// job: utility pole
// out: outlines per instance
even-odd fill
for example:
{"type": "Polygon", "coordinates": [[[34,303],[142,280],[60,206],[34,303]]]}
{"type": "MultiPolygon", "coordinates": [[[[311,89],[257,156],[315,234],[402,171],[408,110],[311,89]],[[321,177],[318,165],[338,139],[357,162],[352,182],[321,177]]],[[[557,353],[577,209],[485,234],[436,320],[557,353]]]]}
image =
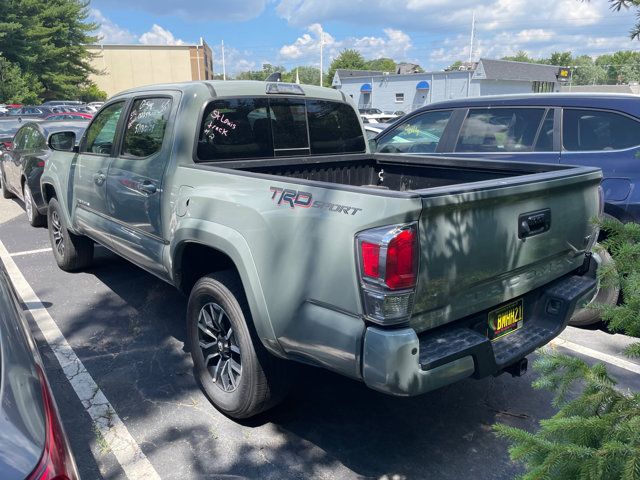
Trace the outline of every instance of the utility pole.
{"type": "Polygon", "coordinates": [[[322,27],[320,27],[320,86],[323,86],[323,39],[324,35],[322,27]]]}
{"type": "Polygon", "coordinates": [[[222,40],[221,44],[222,62],[223,76],[223,80],[226,80],[226,71],[225,58],[224,41],[222,40]]]}
{"type": "Polygon", "coordinates": [[[470,39],[469,55],[468,62],[470,63],[472,62],[473,48],[475,32],[475,11],[473,11],[472,18],[471,32],[470,39]]]}

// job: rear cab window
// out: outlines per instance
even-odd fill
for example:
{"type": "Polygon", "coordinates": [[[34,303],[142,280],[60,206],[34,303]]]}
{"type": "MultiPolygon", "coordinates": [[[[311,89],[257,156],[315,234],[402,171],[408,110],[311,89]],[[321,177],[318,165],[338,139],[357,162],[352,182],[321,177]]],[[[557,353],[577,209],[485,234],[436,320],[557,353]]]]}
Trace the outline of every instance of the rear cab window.
{"type": "Polygon", "coordinates": [[[305,155],[328,155],[346,153],[364,153],[367,149],[358,117],[352,107],[342,102],[294,97],[249,97],[245,98],[213,100],[206,106],[198,135],[196,161],[205,162],[238,159],[265,158],[305,155]]]}
{"type": "Polygon", "coordinates": [[[584,109],[574,109],[564,108],[563,113],[563,148],[567,151],[595,151],[620,150],[640,146],[640,124],[638,120],[625,115],[613,112],[584,109]]]}

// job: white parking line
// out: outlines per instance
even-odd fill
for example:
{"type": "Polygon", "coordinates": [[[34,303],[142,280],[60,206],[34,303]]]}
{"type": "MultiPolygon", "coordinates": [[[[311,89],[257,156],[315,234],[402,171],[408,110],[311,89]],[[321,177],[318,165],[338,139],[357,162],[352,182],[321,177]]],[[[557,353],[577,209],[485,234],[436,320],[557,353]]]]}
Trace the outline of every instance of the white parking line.
{"type": "Polygon", "coordinates": [[[615,366],[632,372],[640,375],[640,365],[628,361],[609,354],[604,353],[560,338],[556,338],[549,343],[552,345],[568,349],[580,354],[611,364],[615,366]]]}
{"type": "Polygon", "coordinates": [[[49,248],[45,248],[26,251],[24,251],[13,253],[10,254],[11,257],[23,256],[28,255],[42,253],[47,252],[51,252],[52,248],[50,246],[49,248]]]}
{"type": "Polygon", "coordinates": [[[23,302],[28,306],[28,310],[55,355],[72,387],[111,451],[130,480],[142,479],[147,480],[161,479],[158,474],[131,435],[112,406],[66,340],[51,316],[26,280],[0,240],[0,258],[5,266],[17,292],[23,302]]]}

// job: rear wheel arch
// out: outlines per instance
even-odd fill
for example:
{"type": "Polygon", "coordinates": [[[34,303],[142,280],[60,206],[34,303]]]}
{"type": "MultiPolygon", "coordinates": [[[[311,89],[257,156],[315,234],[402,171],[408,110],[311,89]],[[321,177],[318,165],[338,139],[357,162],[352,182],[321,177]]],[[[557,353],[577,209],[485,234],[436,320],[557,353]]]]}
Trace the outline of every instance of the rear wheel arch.
{"type": "Polygon", "coordinates": [[[46,183],[42,185],[42,189],[43,199],[44,203],[48,205],[49,201],[53,198],[57,198],[57,194],[55,189],[54,186],[48,183],[46,183]]]}
{"type": "Polygon", "coordinates": [[[184,240],[175,247],[173,257],[173,280],[175,285],[188,297],[193,287],[200,278],[214,273],[228,271],[232,272],[238,277],[250,311],[257,332],[263,345],[272,353],[281,357],[285,356],[284,352],[277,341],[275,335],[262,294],[262,292],[256,292],[248,278],[252,273],[241,267],[235,254],[192,240],[184,240]]]}

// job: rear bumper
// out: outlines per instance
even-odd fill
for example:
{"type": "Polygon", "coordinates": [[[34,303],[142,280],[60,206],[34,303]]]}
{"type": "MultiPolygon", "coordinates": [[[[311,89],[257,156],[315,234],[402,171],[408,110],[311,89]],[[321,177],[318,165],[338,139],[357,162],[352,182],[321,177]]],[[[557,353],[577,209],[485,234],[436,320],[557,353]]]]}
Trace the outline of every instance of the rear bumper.
{"type": "Polygon", "coordinates": [[[592,278],[570,274],[523,296],[525,312],[525,319],[522,327],[515,332],[492,342],[485,336],[488,310],[439,328],[418,335],[412,328],[388,330],[376,327],[367,328],[364,339],[363,358],[363,380],[369,387],[392,395],[409,396],[424,393],[471,376],[478,378],[494,375],[513,364],[559,335],[566,326],[577,305],[592,297],[596,288],[596,281],[592,278]]]}

